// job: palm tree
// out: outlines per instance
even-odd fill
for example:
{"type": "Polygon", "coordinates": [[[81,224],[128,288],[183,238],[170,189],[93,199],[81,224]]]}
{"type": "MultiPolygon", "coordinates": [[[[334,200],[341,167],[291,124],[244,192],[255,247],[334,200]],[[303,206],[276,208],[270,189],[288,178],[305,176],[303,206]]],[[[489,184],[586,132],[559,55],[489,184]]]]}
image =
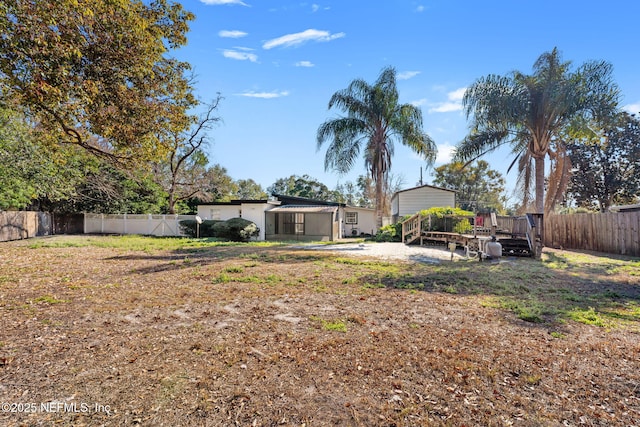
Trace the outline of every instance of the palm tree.
{"type": "Polygon", "coordinates": [[[318,151],[326,141],[330,141],[325,157],[325,170],[334,170],[340,173],[346,173],[352,169],[361,152],[363,152],[365,165],[375,185],[375,205],[377,226],[381,228],[384,202],[383,189],[388,176],[394,151],[394,141],[398,140],[423,158],[430,164],[434,162],[437,149],[435,143],[422,129],[422,114],[420,109],[410,104],[399,104],[396,83],[396,71],[392,66],[383,69],[375,84],[371,85],[361,79],[354,79],[348,87],[333,94],[329,102],[328,109],[335,107],[347,112],[345,116],[327,120],[319,127],[317,133],[317,145],[318,151]]]}
{"type": "Polygon", "coordinates": [[[591,61],[584,64],[575,71],[570,70],[571,62],[562,62],[559,51],[555,48],[550,52],[543,53],[533,65],[533,75],[526,75],[516,71],[507,76],[489,75],[474,82],[465,92],[463,104],[468,119],[472,116],[471,133],[458,145],[455,157],[458,161],[470,162],[506,144],[510,146],[519,166],[521,190],[526,197],[530,190],[529,183],[535,183],[535,208],[538,213],[549,212],[561,198],[566,187],[571,167],[562,138],[563,131],[580,132],[589,119],[599,120],[613,113],[617,106],[619,91],[612,79],[612,65],[603,61],[591,61]],[[549,195],[545,204],[545,160],[549,156],[552,165],[548,183],[549,195]]]}

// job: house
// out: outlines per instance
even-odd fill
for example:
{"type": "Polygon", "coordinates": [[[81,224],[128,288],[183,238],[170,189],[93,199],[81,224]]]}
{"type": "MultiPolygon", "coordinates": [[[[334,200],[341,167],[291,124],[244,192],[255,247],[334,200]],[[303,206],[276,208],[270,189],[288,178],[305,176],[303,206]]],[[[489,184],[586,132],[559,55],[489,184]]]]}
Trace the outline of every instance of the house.
{"type": "Polygon", "coordinates": [[[392,196],[391,203],[391,211],[394,223],[406,215],[412,215],[420,211],[436,207],[455,207],[456,199],[456,191],[430,185],[419,186],[399,191],[392,196]]]}
{"type": "Polygon", "coordinates": [[[346,205],[343,209],[342,220],[342,237],[375,235],[377,231],[375,216],[375,210],[368,208],[350,206],[346,205]]]}
{"type": "Polygon", "coordinates": [[[346,237],[374,234],[376,230],[375,223],[375,213],[373,209],[348,206],[342,203],[315,200],[306,198],[275,194],[273,195],[282,204],[265,212],[266,218],[266,240],[309,240],[332,241],[346,237]]]}
{"type": "Polygon", "coordinates": [[[197,214],[204,220],[226,220],[239,217],[254,222],[260,230],[257,240],[265,240],[265,231],[266,227],[265,220],[265,211],[270,209],[279,205],[280,203],[276,201],[262,200],[233,200],[229,202],[215,202],[204,205],[198,205],[197,214]]]}
{"type": "Polygon", "coordinates": [[[257,240],[291,240],[314,241],[332,241],[345,237],[366,235],[375,233],[375,213],[373,209],[348,206],[342,203],[315,200],[306,198],[274,194],[275,200],[233,200],[229,202],[219,202],[198,206],[198,215],[205,220],[225,220],[237,217],[242,217],[255,223],[261,229],[257,240]]]}

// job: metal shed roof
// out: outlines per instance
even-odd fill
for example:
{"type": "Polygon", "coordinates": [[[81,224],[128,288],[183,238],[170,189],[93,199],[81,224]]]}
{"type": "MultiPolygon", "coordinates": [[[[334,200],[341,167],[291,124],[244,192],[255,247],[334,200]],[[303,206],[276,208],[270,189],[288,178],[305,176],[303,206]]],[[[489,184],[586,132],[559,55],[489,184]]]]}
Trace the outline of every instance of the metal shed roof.
{"type": "Polygon", "coordinates": [[[278,212],[301,213],[333,213],[337,211],[338,207],[336,206],[321,206],[299,205],[288,205],[284,206],[280,206],[272,209],[266,212],[278,212]]]}

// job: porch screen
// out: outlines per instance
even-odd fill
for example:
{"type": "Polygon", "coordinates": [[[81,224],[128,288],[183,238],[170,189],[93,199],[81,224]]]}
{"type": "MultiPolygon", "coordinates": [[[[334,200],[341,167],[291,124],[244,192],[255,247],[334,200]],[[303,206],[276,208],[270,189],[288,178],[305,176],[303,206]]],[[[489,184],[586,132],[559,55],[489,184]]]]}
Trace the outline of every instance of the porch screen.
{"type": "Polygon", "coordinates": [[[304,234],[304,213],[287,213],[283,215],[283,230],[284,234],[304,234]]]}

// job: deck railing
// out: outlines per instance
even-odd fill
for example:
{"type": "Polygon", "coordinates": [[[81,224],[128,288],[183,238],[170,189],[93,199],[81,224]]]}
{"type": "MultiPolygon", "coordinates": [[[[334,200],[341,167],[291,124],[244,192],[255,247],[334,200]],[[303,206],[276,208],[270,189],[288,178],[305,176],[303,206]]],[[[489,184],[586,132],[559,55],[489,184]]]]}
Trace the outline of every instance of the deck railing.
{"type": "Polygon", "coordinates": [[[421,237],[422,217],[419,213],[414,215],[402,222],[402,242],[408,244],[414,242],[416,239],[421,237]]]}

